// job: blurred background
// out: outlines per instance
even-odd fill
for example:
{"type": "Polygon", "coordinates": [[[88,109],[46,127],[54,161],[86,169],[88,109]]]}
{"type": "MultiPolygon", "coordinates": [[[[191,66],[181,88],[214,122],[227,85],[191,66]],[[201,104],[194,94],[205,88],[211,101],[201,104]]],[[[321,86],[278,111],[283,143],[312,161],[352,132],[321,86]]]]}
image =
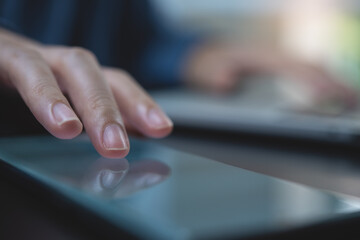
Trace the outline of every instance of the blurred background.
{"type": "Polygon", "coordinates": [[[280,48],[292,55],[314,63],[321,64],[333,72],[341,76],[342,80],[350,82],[353,86],[360,87],[359,78],[360,72],[360,24],[359,20],[360,12],[360,2],[355,0],[298,0],[294,1],[280,0],[255,0],[251,1],[231,0],[226,1],[206,0],[152,0],[169,24],[179,30],[219,35],[240,41],[244,43],[257,43],[280,48]]]}
{"type": "MultiPolygon", "coordinates": [[[[258,48],[260,59],[268,57],[269,61],[275,61],[271,53],[281,53],[284,58],[301,64],[288,72],[295,70],[298,81],[288,81],[294,76],[269,76],[272,74],[250,79],[252,81],[240,81],[244,77],[239,77],[239,82],[242,86],[236,94],[219,97],[182,94],[175,93],[155,95],[156,99],[172,118],[177,126],[181,125],[201,127],[212,127],[229,130],[235,133],[236,129],[264,132],[304,135],[305,132],[313,135],[320,133],[328,139],[338,135],[342,138],[350,139],[349,135],[360,135],[360,114],[358,100],[360,85],[360,2],[355,0],[254,0],[250,1],[232,0],[225,1],[207,0],[192,1],[188,0],[153,0],[158,10],[172,28],[182,31],[217,37],[223,40],[243,45],[245,50],[249,45],[258,48]],[[307,71],[313,67],[322,70],[315,72],[307,71]],[[314,119],[314,115],[323,117],[314,119]],[[349,99],[354,94],[353,101],[349,99]],[[347,91],[341,89],[346,86],[347,91]],[[271,51],[262,51],[263,48],[271,51]]],[[[287,68],[285,63],[279,68],[287,68]]]]}

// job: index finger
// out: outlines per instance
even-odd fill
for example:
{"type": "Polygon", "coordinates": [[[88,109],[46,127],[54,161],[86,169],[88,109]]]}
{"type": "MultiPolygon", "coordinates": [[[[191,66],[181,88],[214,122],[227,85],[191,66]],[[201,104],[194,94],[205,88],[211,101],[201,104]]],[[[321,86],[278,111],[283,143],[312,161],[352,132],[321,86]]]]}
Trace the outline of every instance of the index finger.
{"type": "Polygon", "coordinates": [[[100,67],[92,53],[84,49],[78,48],[67,49],[59,48],[52,48],[48,57],[61,85],[69,95],[72,102],[83,123],[87,133],[97,151],[102,155],[109,158],[121,158],[126,156],[129,151],[129,140],[119,111],[109,86],[104,78],[100,67]]]}

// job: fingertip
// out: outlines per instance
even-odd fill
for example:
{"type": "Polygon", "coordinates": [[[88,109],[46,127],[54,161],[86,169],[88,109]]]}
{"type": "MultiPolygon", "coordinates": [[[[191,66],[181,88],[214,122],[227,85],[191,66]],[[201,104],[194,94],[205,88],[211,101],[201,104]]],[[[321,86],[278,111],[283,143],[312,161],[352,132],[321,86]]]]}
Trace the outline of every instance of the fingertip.
{"type": "Polygon", "coordinates": [[[156,138],[163,138],[169,135],[170,135],[173,130],[173,125],[170,126],[169,126],[159,129],[152,129],[150,133],[151,134],[148,134],[149,137],[156,138]]]}
{"type": "Polygon", "coordinates": [[[148,109],[145,118],[143,118],[144,124],[145,122],[145,127],[142,132],[147,136],[149,137],[156,138],[161,138],[165,137],[171,133],[173,129],[173,123],[171,119],[158,107],[155,107],[148,109]]]}
{"type": "Polygon", "coordinates": [[[146,120],[149,126],[153,129],[161,129],[168,128],[173,126],[173,122],[171,120],[163,111],[156,107],[149,109],[147,113],[146,120]]]}
{"type": "Polygon", "coordinates": [[[130,149],[130,145],[128,137],[126,132],[123,126],[118,123],[114,122],[108,124],[103,127],[102,133],[98,134],[94,134],[93,141],[92,141],[98,153],[107,158],[125,158],[128,154],[130,149]]]}
{"type": "Polygon", "coordinates": [[[117,132],[117,130],[114,126],[110,126],[105,127],[101,137],[101,133],[87,132],[87,133],[91,140],[96,151],[102,156],[106,158],[115,159],[125,158],[129,153],[130,149],[130,145],[129,140],[127,136],[117,132]],[[119,139],[120,136],[126,138],[122,139],[119,139]],[[112,143],[108,142],[112,140],[112,143]]]}
{"type": "Polygon", "coordinates": [[[128,147],[129,148],[118,150],[113,150],[115,149],[110,150],[104,149],[98,149],[99,154],[106,158],[116,159],[117,158],[122,158],[126,157],[129,153],[130,148],[128,147]]]}
{"type": "Polygon", "coordinates": [[[236,87],[236,82],[232,80],[234,79],[223,77],[225,78],[220,78],[215,81],[214,84],[214,91],[218,93],[227,93],[231,91],[236,87]]]}
{"type": "Polygon", "coordinates": [[[62,123],[62,124],[57,126],[57,130],[56,128],[53,132],[53,135],[61,139],[70,139],[74,138],[79,135],[82,131],[83,130],[83,126],[79,119],[74,119],[67,121],[62,123]]]}
{"type": "Polygon", "coordinates": [[[70,106],[62,102],[57,102],[52,105],[51,111],[51,115],[50,120],[52,123],[49,130],[53,135],[61,139],[71,139],[77,136],[82,132],[83,126],[80,120],[70,106]]]}

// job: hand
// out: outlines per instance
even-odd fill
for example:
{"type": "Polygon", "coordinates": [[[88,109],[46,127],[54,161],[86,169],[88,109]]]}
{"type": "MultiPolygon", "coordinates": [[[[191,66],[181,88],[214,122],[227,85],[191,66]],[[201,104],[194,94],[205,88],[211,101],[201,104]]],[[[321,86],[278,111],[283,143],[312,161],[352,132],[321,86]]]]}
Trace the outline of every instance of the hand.
{"type": "Polygon", "coordinates": [[[258,74],[275,75],[285,80],[281,84],[286,86],[286,90],[296,102],[304,107],[309,108],[321,105],[331,104],[335,104],[344,108],[353,108],[357,102],[357,97],[354,91],[319,66],[315,66],[290,57],[277,51],[259,47],[245,47],[238,44],[219,42],[212,42],[201,45],[191,53],[184,69],[184,78],[189,86],[217,93],[225,93],[233,90],[241,82],[241,78],[245,75],[254,74],[258,74]]]}
{"type": "Polygon", "coordinates": [[[52,134],[56,137],[64,139],[74,138],[82,132],[83,125],[97,151],[106,158],[121,158],[127,155],[130,146],[127,134],[126,127],[150,137],[164,137],[172,131],[172,122],[155,103],[128,74],[121,70],[101,67],[92,53],[82,48],[72,48],[60,46],[45,46],[14,34],[0,28],[0,84],[17,90],[37,120],[52,134]]]}

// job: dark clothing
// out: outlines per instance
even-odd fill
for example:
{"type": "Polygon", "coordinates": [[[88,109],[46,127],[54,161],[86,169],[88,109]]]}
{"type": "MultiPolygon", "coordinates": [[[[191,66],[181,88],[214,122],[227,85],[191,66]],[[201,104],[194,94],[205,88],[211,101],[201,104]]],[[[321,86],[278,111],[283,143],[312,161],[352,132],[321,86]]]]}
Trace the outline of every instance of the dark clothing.
{"type": "Polygon", "coordinates": [[[89,49],[95,54],[102,65],[119,67],[128,71],[143,85],[147,87],[174,84],[179,81],[181,66],[187,51],[194,42],[194,37],[174,34],[170,32],[160,23],[156,13],[149,2],[145,0],[0,0],[0,23],[4,27],[46,44],[56,44],[72,46],[79,46],[89,49]]]}

